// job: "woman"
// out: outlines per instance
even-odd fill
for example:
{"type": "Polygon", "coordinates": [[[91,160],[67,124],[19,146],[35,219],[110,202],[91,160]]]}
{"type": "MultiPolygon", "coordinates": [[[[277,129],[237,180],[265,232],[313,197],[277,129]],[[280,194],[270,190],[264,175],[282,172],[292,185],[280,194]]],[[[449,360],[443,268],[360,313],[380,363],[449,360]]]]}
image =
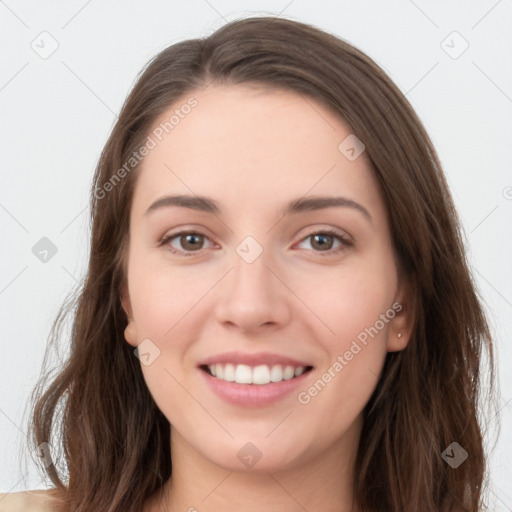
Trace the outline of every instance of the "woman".
{"type": "MultiPolygon", "coordinates": [[[[457,217],[438,158],[426,132],[404,96],[373,61],[346,42],[307,25],[279,18],[252,18],[229,23],[206,39],[185,41],[165,49],[147,66],[125,103],[97,167],[91,197],[93,223],[89,267],[84,286],[77,297],[70,357],[56,378],[34,390],[33,442],[42,449],[45,469],[55,489],[4,496],[0,510],[15,510],[19,499],[30,499],[44,510],[131,512],[263,510],[410,511],[481,511],[485,465],[481,430],[477,418],[481,350],[493,351],[489,331],[468,270],[457,217]],[[59,419],[63,451],[60,460],[48,445],[59,419]]],[[[52,332],[56,339],[64,308],[52,332]]]]}

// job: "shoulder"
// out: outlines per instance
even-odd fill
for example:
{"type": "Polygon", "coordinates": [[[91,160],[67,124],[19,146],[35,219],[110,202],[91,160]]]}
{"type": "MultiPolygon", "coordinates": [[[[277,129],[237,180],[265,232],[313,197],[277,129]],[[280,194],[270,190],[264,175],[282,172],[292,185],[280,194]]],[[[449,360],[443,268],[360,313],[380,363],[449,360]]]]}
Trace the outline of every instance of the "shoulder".
{"type": "Polygon", "coordinates": [[[55,489],[48,489],[46,490],[33,490],[10,493],[0,493],[0,512],[53,512],[58,510],[57,505],[61,502],[57,497],[55,489]]]}

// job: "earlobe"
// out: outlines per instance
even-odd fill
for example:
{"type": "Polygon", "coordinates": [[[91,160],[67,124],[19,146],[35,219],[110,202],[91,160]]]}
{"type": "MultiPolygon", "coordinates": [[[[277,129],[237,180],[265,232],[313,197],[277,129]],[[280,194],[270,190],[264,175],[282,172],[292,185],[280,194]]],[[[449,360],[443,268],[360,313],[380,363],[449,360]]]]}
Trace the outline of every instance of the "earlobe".
{"type": "Polygon", "coordinates": [[[400,351],[406,348],[410,339],[412,330],[411,327],[412,325],[407,313],[407,309],[404,307],[396,314],[391,323],[388,335],[387,348],[388,352],[400,351]]]}
{"type": "Polygon", "coordinates": [[[395,311],[395,317],[391,320],[388,334],[387,347],[388,352],[400,351],[406,348],[410,340],[414,325],[414,315],[413,300],[411,291],[408,287],[400,296],[400,300],[398,300],[393,304],[393,308],[395,311]]]}
{"type": "Polygon", "coordinates": [[[126,287],[123,287],[121,294],[121,304],[126,314],[128,323],[125,329],[124,334],[125,339],[129,344],[133,346],[137,346],[137,337],[135,324],[132,311],[131,304],[128,291],[126,287]]]}
{"type": "Polygon", "coordinates": [[[389,352],[400,351],[406,348],[409,340],[410,336],[405,337],[403,332],[394,333],[393,330],[391,330],[387,345],[387,351],[389,352]]]}
{"type": "Polygon", "coordinates": [[[124,332],[124,336],[126,341],[131,345],[135,347],[138,345],[136,332],[135,325],[133,320],[129,320],[124,332]]]}

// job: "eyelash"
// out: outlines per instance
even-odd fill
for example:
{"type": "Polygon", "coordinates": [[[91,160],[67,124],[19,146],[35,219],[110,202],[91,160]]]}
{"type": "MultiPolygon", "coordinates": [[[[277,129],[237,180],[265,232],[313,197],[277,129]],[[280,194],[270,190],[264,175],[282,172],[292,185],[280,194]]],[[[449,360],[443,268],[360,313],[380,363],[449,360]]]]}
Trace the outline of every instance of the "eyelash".
{"type": "MultiPolygon", "coordinates": [[[[301,239],[300,243],[316,235],[328,235],[332,236],[341,242],[341,244],[338,248],[325,251],[312,251],[317,253],[321,256],[331,256],[339,253],[345,250],[354,244],[346,236],[333,229],[324,230],[313,232],[301,239]]],[[[180,231],[180,232],[172,234],[163,238],[158,245],[163,246],[167,246],[167,249],[172,253],[187,257],[193,256],[201,251],[201,249],[194,251],[180,251],[169,245],[170,241],[183,235],[198,235],[210,240],[207,236],[199,232],[193,231],[180,231]]]]}

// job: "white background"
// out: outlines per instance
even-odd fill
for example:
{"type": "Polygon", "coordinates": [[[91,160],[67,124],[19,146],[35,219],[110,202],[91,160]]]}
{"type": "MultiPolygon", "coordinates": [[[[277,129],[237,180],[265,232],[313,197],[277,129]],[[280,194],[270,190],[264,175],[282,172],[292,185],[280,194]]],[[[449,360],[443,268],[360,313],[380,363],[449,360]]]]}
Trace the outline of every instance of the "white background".
{"type": "MultiPolygon", "coordinates": [[[[512,288],[512,171],[512,0],[453,1],[397,0],[390,1],[278,0],[269,1],[199,0],[180,2],[157,0],[143,2],[79,0],[45,2],[0,0],[0,136],[1,152],[0,223],[2,234],[0,277],[1,344],[0,373],[0,492],[46,487],[30,464],[26,472],[20,461],[26,429],[28,397],[39,375],[50,325],[64,299],[85,272],[88,247],[88,193],[95,164],[123,102],[142,66],[161,49],[180,40],[206,36],[229,20],[254,14],[277,14],[318,26],[353,43],[381,65],[407,96],[422,119],[438,151],[463,222],[474,275],[490,317],[498,353],[501,385],[499,408],[502,431],[491,462],[493,489],[491,510],[512,510],[511,465],[512,382],[511,378],[512,288]],[[59,250],[46,264],[35,257],[31,248],[43,237],[48,237],[59,250]],[[57,50],[45,60],[30,45],[51,48],[50,36],[40,34],[46,30],[58,44],[57,50]],[[456,59],[465,44],[461,36],[470,46],[456,59]]],[[[490,418],[489,429],[495,427],[497,418],[490,418]]]]}

